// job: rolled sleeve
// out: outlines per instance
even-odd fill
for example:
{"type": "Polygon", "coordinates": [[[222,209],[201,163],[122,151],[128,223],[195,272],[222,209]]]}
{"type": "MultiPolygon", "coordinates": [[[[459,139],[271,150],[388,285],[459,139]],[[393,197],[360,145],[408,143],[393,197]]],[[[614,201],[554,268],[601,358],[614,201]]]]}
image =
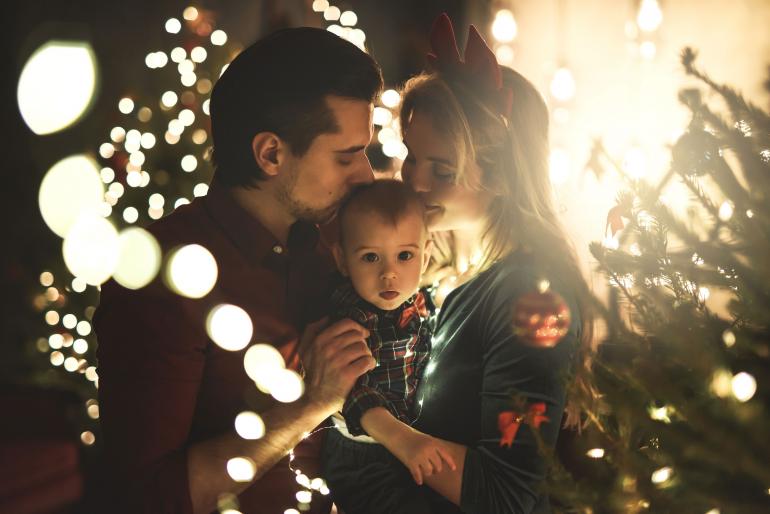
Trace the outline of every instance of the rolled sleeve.
{"type": "Polygon", "coordinates": [[[142,513],[192,513],[188,479],[186,446],[193,420],[205,359],[206,336],[194,321],[187,317],[179,298],[159,288],[149,287],[139,291],[129,291],[109,282],[103,289],[100,304],[94,320],[98,341],[97,357],[98,362],[100,418],[104,441],[106,463],[110,474],[112,503],[125,505],[125,512],[142,513]]]}

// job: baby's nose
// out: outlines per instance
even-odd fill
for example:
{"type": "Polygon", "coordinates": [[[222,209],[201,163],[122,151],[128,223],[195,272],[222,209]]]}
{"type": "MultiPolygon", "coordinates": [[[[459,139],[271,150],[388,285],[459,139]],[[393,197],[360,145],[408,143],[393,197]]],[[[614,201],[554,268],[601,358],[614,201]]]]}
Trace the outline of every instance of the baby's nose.
{"type": "Polygon", "coordinates": [[[391,270],[384,270],[381,274],[381,279],[384,280],[392,280],[396,278],[396,274],[395,271],[391,270]]]}

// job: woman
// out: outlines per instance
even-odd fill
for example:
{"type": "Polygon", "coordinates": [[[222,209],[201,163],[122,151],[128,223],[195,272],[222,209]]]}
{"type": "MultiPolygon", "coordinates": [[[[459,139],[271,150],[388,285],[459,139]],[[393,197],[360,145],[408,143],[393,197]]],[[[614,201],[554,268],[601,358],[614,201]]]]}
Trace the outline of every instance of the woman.
{"type": "Polygon", "coordinates": [[[567,390],[590,339],[587,289],[571,247],[558,222],[551,196],[548,168],[548,111],[540,95],[524,77],[510,69],[501,69],[477,31],[471,26],[464,62],[460,59],[449,18],[442,14],[431,33],[433,72],[409,80],[402,94],[401,119],[404,141],[409,150],[401,177],[421,195],[428,209],[428,223],[436,244],[434,276],[446,276],[447,268],[460,280],[441,306],[434,334],[432,353],[417,395],[422,410],[414,428],[447,441],[458,470],[426,471],[433,512],[502,513],[549,512],[548,499],[540,490],[547,464],[539,453],[535,427],[546,446],[555,445],[566,403],[567,390]],[[538,299],[538,284],[547,285],[567,303],[572,317],[565,335],[554,344],[513,321],[523,295],[538,299]]]}

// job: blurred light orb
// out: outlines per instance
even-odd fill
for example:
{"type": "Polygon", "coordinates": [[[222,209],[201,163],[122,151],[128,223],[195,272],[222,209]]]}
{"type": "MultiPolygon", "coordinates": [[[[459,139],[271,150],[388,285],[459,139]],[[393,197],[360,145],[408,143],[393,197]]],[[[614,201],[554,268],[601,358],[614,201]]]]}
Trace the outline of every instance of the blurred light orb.
{"type": "Polygon", "coordinates": [[[257,440],[264,436],[265,432],[265,425],[262,419],[257,413],[250,411],[244,411],[237,415],[235,419],[235,427],[236,431],[243,439],[252,440],[257,440]]]}
{"type": "Polygon", "coordinates": [[[222,30],[218,29],[218,30],[213,31],[210,37],[212,44],[218,46],[223,46],[227,41],[227,34],[222,30]]]}
{"type": "Polygon", "coordinates": [[[726,201],[721,204],[718,213],[718,215],[721,221],[726,222],[730,220],[733,215],[734,211],[734,207],[730,201],[726,201]]]}
{"type": "Polygon", "coordinates": [[[180,63],[186,58],[187,54],[185,49],[181,47],[175,47],[170,53],[171,60],[176,63],[180,63]]]}
{"type": "Polygon", "coordinates": [[[176,18],[169,18],[165,24],[165,29],[168,33],[172,34],[176,34],[180,32],[181,28],[181,22],[176,18]]]}
{"type": "Polygon", "coordinates": [[[227,465],[227,470],[230,477],[237,482],[248,482],[252,480],[256,471],[255,463],[247,457],[237,457],[228,460],[227,465]]]}
{"type": "Polygon", "coordinates": [[[99,216],[86,216],[80,218],[72,227],[65,238],[62,247],[64,262],[72,274],[82,279],[89,285],[97,286],[107,281],[115,270],[120,254],[120,244],[117,231],[112,223],[99,216]]]}
{"type": "Polygon", "coordinates": [[[598,459],[603,458],[605,454],[605,450],[601,448],[593,448],[586,453],[587,456],[591,458],[598,459]]]}
{"type": "Polygon", "coordinates": [[[728,329],[723,332],[722,337],[724,343],[726,347],[733,347],[736,342],[736,338],[735,334],[732,330],[728,329]]]}
{"type": "Polygon", "coordinates": [[[186,172],[191,172],[195,170],[197,166],[197,158],[192,155],[185,155],[181,161],[181,165],[182,169],[186,172]]]}
{"type": "Polygon", "coordinates": [[[199,16],[199,12],[197,8],[193,6],[188,6],[190,7],[185,8],[183,12],[183,16],[185,20],[192,21],[196,20],[199,16]]]}
{"type": "Polygon", "coordinates": [[[312,493],[309,491],[303,490],[296,492],[295,496],[297,500],[300,504],[307,504],[311,502],[312,498],[312,493]]]}
{"type": "Polygon", "coordinates": [[[146,149],[150,149],[154,147],[156,143],[156,139],[155,135],[149,132],[145,132],[147,133],[142,134],[140,141],[142,147],[146,149]]]}
{"type": "Polygon", "coordinates": [[[200,63],[206,60],[207,56],[207,52],[204,47],[197,46],[191,50],[190,54],[192,61],[196,63],[200,63]]]}
{"type": "Polygon", "coordinates": [[[648,60],[652,60],[656,54],[657,48],[654,42],[650,41],[645,41],[640,44],[639,49],[640,54],[644,59],[648,60]]]}
{"type": "Polygon", "coordinates": [[[119,111],[124,114],[130,114],[134,109],[135,105],[132,99],[127,97],[124,97],[119,101],[118,106],[119,111]]]}
{"type": "Polygon", "coordinates": [[[65,362],[65,358],[62,352],[58,351],[55,351],[51,353],[50,357],[50,361],[52,365],[56,366],[60,366],[65,362]]]}
{"type": "Polygon", "coordinates": [[[391,158],[396,157],[400,157],[404,152],[405,148],[404,144],[400,141],[396,139],[391,139],[384,142],[382,146],[382,153],[391,158]]]}
{"type": "Polygon", "coordinates": [[[518,28],[517,23],[511,11],[506,9],[501,9],[496,14],[492,26],[492,34],[496,40],[502,43],[507,43],[513,41],[516,37],[518,28]]]}
{"type": "Polygon", "coordinates": [[[394,108],[398,106],[401,100],[400,95],[398,92],[392,89],[388,89],[382,93],[381,98],[382,103],[387,107],[394,108]]]}
{"type": "Polygon", "coordinates": [[[576,83],[573,75],[569,68],[565,67],[560,67],[555,73],[550,85],[550,90],[553,96],[558,100],[564,102],[568,101],[574,97],[576,93],[576,83]]]}
{"type": "Polygon", "coordinates": [[[551,181],[554,185],[559,186],[564,184],[568,181],[570,173],[570,161],[568,153],[563,149],[559,148],[555,148],[551,151],[549,160],[550,178],[551,181]]]}
{"type": "Polygon", "coordinates": [[[162,194],[158,193],[154,193],[149,197],[148,202],[150,207],[155,209],[159,209],[163,207],[165,203],[165,199],[162,194]]]}
{"type": "Polygon", "coordinates": [[[75,277],[72,281],[71,286],[73,291],[80,293],[84,292],[86,289],[88,284],[81,278],[79,277],[75,277]]]}
{"type": "Polygon", "coordinates": [[[662,484],[669,480],[672,476],[673,472],[672,468],[668,467],[663,467],[653,472],[651,476],[651,481],[655,484],[662,484]]]}
{"type": "Polygon", "coordinates": [[[179,121],[183,123],[185,126],[189,126],[193,124],[195,120],[195,115],[192,110],[188,109],[183,109],[178,116],[179,121]]]}
{"type": "Polygon", "coordinates": [[[116,126],[111,130],[110,135],[112,141],[118,143],[122,142],[126,135],[126,131],[122,127],[116,126]]]}
{"type": "Polygon", "coordinates": [[[47,172],[41,183],[38,198],[39,206],[43,219],[52,231],[62,238],[66,236],[77,219],[84,215],[98,215],[104,194],[104,186],[100,176],[97,164],[91,158],[84,155],[73,155],[58,162],[47,172]]]}
{"type": "Polygon", "coordinates": [[[633,179],[638,180],[642,178],[646,175],[647,161],[647,157],[644,151],[637,146],[632,146],[626,153],[623,160],[622,166],[626,173],[633,179]]]}
{"type": "Polygon", "coordinates": [[[68,127],[77,122],[86,112],[92,104],[97,82],[97,64],[95,55],[90,44],[86,42],[49,41],[34,51],[22,69],[17,86],[17,101],[23,120],[36,135],[52,134],[68,127]]]}
{"type": "Polygon", "coordinates": [[[358,20],[356,13],[352,11],[346,11],[340,14],[339,20],[341,25],[346,26],[355,26],[358,20]]]}
{"type": "Polygon", "coordinates": [[[40,281],[41,285],[45,287],[49,287],[53,285],[54,279],[54,277],[52,273],[48,271],[45,271],[41,273],[40,277],[40,281]]]}
{"type": "Polygon", "coordinates": [[[73,350],[77,353],[81,355],[86,353],[88,349],[88,345],[87,341],[81,338],[79,338],[74,341],[73,348],[73,350]]]}
{"type": "Polygon", "coordinates": [[[245,310],[237,306],[229,304],[220,304],[212,309],[209,314],[206,321],[206,329],[209,336],[217,345],[226,350],[231,351],[237,351],[246,347],[252,338],[253,332],[253,325],[250,317],[245,310]]]}
{"type": "Polygon", "coordinates": [[[87,336],[91,333],[92,329],[91,325],[88,321],[82,320],[77,324],[76,329],[77,333],[82,336],[87,336]]]}
{"type": "Polygon", "coordinates": [[[119,235],[120,255],[113,277],[121,285],[129,289],[139,289],[150,283],[156,276],[160,268],[161,254],[160,246],[154,236],[144,229],[137,227],[132,227],[122,231],[119,235]]]}
{"type": "Polygon", "coordinates": [[[64,363],[64,367],[67,371],[72,372],[76,370],[78,366],[78,362],[77,358],[70,356],[65,359],[64,363]]]}
{"type": "Polygon", "coordinates": [[[266,344],[254,344],[246,352],[244,356],[244,368],[247,374],[258,386],[264,392],[269,393],[273,378],[276,373],[285,368],[285,363],[283,357],[277,349],[270,345],[266,344]]]}
{"type": "Polygon", "coordinates": [[[70,313],[71,314],[66,314],[62,319],[62,323],[65,328],[70,329],[74,329],[77,324],[77,319],[74,315],[70,313]]]}
{"type": "Polygon", "coordinates": [[[202,197],[207,195],[209,188],[208,184],[203,183],[199,183],[194,187],[193,191],[193,195],[196,197],[202,197]]]}
{"type": "Polygon", "coordinates": [[[725,398],[731,394],[732,390],[732,383],[733,377],[731,373],[724,369],[720,369],[714,372],[710,386],[712,392],[719,397],[725,398]]]}
{"type": "Polygon", "coordinates": [[[745,402],[751,399],[754,395],[757,389],[757,384],[755,378],[747,372],[740,372],[733,377],[731,382],[733,395],[739,402],[745,402]]]}
{"type": "Polygon", "coordinates": [[[114,155],[115,149],[114,145],[110,143],[103,143],[99,148],[99,155],[105,159],[109,159],[114,155]]]}
{"type": "Polygon", "coordinates": [[[176,93],[172,91],[165,91],[161,97],[161,102],[163,107],[169,108],[173,107],[178,102],[178,97],[176,93]]]}
{"type": "Polygon", "coordinates": [[[314,0],[312,4],[312,7],[313,11],[318,12],[323,12],[327,9],[329,8],[329,4],[328,0],[314,0]]]}
{"type": "Polygon", "coordinates": [[[513,65],[514,57],[514,51],[512,47],[508,45],[500,45],[495,51],[496,59],[500,65],[509,66],[513,65]]]}
{"type": "Polygon", "coordinates": [[[642,0],[637,17],[637,24],[641,30],[648,32],[656,31],[662,22],[663,15],[660,6],[656,0],[642,0]]]}
{"type": "Polygon", "coordinates": [[[271,395],[277,400],[283,403],[290,403],[295,401],[301,397],[304,392],[304,382],[300,375],[295,371],[290,369],[281,369],[273,378],[270,390],[271,395]]]}
{"type": "Polygon", "coordinates": [[[389,109],[387,109],[379,106],[374,108],[373,115],[373,122],[375,125],[384,126],[389,125],[393,118],[392,113],[389,109]]]}
{"type": "Polygon", "coordinates": [[[190,244],[173,251],[168,263],[166,271],[166,278],[169,285],[174,292],[183,296],[191,298],[201,298],[210,292],[216,282],[218,274],[218,269],[216,261],[211,253],[201,245],[190,244]]]}
{"type": "Polygon", "coordinates": [[[183,205],[186,205],[190,203],[190,202],[187,198],[181,197],[174,202],[174,209],[175,209],[183,205]]]}
{"type": "Polygon", "coordinates": [[[329,6],[324,12],[324,19],[328,21],[335,21],[339,19],[341,15],[341,12],[339,8],[335,6],[329,6]]]}

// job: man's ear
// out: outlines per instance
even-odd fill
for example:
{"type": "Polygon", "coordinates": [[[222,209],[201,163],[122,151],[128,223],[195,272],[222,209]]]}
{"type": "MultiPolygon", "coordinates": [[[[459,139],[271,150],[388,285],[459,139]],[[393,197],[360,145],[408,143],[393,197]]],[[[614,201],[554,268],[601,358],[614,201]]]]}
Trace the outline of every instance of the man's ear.
{"type": "Polygon", "coordinates": [[[256,163],[263,171],[267,175],[271,177],[277,176],[286,154],[287,147],[284,141],[274,133],[270,132],[260,132],[253,137],[252,142],[252,151],[253,157],[256,163]]]}
{"type": "Polygon", "coordinates": [[[345,277],[349,276],[349,274],[344,257],[342,248],[339,243],[334,243],[332,246],[332,250],[333,256],[339,272],[345,277]]]}
{"type": "Polygon", "coordinates": [[[429,236],[426,241],[423,253],[423,260],[421,273],[425,273],[427,269],[430,259],[433,248],[433,241],[429,236]]]}

